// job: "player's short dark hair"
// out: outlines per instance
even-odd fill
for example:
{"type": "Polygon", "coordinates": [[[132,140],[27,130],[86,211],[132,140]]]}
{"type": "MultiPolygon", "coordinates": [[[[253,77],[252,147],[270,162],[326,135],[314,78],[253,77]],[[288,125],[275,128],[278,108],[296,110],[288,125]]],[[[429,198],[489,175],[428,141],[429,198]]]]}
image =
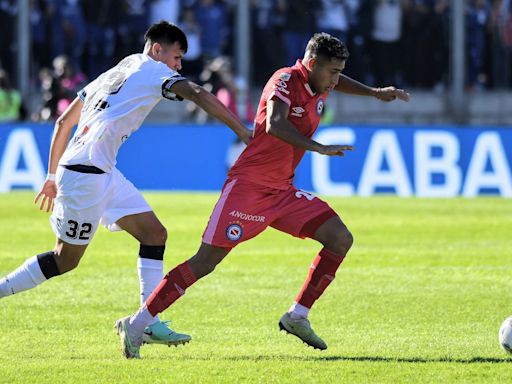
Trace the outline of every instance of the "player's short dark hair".
{"type": "Polygon", "coordinates": [[[309,53],[311,57],[316,57],[320,56],[329,59],[336,59],[342,61],[348,60],[349,54],[346,45],[337,38],[327,33],[323,32],[314,34],[309,41],[306,48],[306,52],[310,52],[309,53]]]}
{"type": "Polygon", "coordinates": [[[149,41],[152,43],[169,44],[179,43],[182,50],[186,53],[188,49],[188,44],[187,39],[185,34],[179,27],[174,24],[170,23],[166,21],[161,21],[152,25],[151,25],[144,35],[145,43],[149,41]]]}

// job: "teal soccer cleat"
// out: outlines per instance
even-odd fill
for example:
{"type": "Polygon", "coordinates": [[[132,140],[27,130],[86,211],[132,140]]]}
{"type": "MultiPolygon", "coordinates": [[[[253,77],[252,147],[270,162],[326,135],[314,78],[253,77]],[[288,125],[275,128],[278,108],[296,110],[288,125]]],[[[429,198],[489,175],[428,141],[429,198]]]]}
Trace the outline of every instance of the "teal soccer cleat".
{"type": "Polygon", "coordinates": [[[170,346],[172,345],[176,346],[188,343],[191,339],[190,335],[178,333],[169,328],[167,325],[171,321],[164,321],[162,322],[157,322],[145,328],[142,339],[142,342],[146,344],[162,344],[170,346]]]}

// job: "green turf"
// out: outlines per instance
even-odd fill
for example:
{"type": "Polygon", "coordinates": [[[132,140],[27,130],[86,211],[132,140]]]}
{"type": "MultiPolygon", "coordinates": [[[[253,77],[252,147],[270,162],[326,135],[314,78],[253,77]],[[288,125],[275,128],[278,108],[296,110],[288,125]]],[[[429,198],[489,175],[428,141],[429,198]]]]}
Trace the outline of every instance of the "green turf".
{"type": "MultiPolygon", "coordinates": [[[[125,361],[120,355],[117,337],[112,328],[115,320],[135,310],[138,305],[138,286],[136,272],[137,243],[124,233],[112,234],[101,228],[78,269],[26,293],[0,300],[0,383],[204,383],[217,382],[240,383],[453,383],[512,382],[512,360],[498,347],[497,332],[502,320],[512,313],[511,291],[512,263],[512,204],[510,200],[495,198],[434,200],[381,197],[367,198],[328,199],[354,233],[355,244],[333,283],[311,313],[310,318],[315,329],[328,343],[330,349],[322,352],[307,348],[293,337],[278,332],[277,321],[293,300],[319,247],[311,240],[302,241],[271,229],[235,250],[214,273],[198,283],[164,315],[162,319],[172,319],[176,330],[193,334],[193,341],[185,347],[144,346],[142,350],[143,361],[125,361]]],[[[30,204],[34,194],[20,192],[0,195],[0,276],[18,266],[29,256],[49,250],[53,245],[53,236],[45,215],[30,204]]],[[[169,238],[165,261],[167,269],[191,256],[197,247],[217,194],[148,194],[147,198],[168,230],[169,238]]]]}

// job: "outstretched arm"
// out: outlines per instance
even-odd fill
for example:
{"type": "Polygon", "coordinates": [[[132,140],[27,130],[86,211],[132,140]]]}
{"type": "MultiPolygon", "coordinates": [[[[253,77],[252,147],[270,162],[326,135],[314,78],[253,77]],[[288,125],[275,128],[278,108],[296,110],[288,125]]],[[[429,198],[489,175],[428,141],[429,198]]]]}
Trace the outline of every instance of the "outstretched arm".
{"type": "Polygon", "coordinates": [[[279,99],[273,98],[267,101],[267,105],[266,132],[294,146],[322,154],[331,155],[344,156],[344,151],[353,150],[353,146],[343,145],[323,145],[301,134],[287,118],[289,111],[289,106],[284,102],[279,99]]]}
{"type": "Polygon", "coordinates": [[[58,163],[66,148],[73,128],[79,121],[83,103],[77,96],[74,100],[57,120],[55,124],[54,131],[51,143],[48,167],[48,176],[40,191],[36,197],[34,203],[37,203],[41,197],[40,210],[45,210],[45,204],[46,206],[46,212],[50,211],[55,197],[57,193],[57,187],[55,181],[55,175],[58,163]]]}
{"type": "Polygon", "coordinates": [[[381,88],[376,88],[367,86],[341,73],[338,83],[334,89],[337,91],[353,95],[372,96],[384,101],[392,101],[397,98],[403,101],[409,101],[410,97],[409,93],[401,89],[398,89],[392,86],[381,88]]]}
{"type": "Polygon", "coordinates": [[[172,87],[172,92],[173,92],[181,97],[192,101],[208,113],[229,126],[240,138],[244,143],[248,144],[252,135],[252,131],[247,128],[235,114],[234,114],[228,109],[212,94],[202,87],[188,80],[182,80],[175,83],[172,87]]]}

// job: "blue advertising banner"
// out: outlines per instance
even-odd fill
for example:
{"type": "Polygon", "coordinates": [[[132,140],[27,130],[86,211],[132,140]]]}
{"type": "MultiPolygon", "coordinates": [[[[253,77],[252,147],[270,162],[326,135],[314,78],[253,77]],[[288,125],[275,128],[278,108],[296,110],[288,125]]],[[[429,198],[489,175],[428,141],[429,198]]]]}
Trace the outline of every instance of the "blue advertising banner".
{"type": "MultiPolygon", "coordinates": [[[[334,158],[308,152],[296,172],[296,186],[319,194],[348,196],[355,195],[368,196],[381,193],[389,193],[402,196],[439,197],[465,196],[470,197],[487,194],[512,197],[512,129],[507,127],[401,126],[327,126],[319,129],[314,139],[325,144],[349,144],[357,147],[342,158],[334,158]]],[[[146,124],[121,147],[118,157],[118,168],[139,188],[145,190],[171,190],[218,191],[222,187],[227,171],[228,156],[235,138],[228,128],[217,124],[203,125],[154,125],[146,124]]],[[[0,124],[0,193],[19,188],[38,189],[44,182],[53,126],[46,124],[21,124],[0,124]]]]}

